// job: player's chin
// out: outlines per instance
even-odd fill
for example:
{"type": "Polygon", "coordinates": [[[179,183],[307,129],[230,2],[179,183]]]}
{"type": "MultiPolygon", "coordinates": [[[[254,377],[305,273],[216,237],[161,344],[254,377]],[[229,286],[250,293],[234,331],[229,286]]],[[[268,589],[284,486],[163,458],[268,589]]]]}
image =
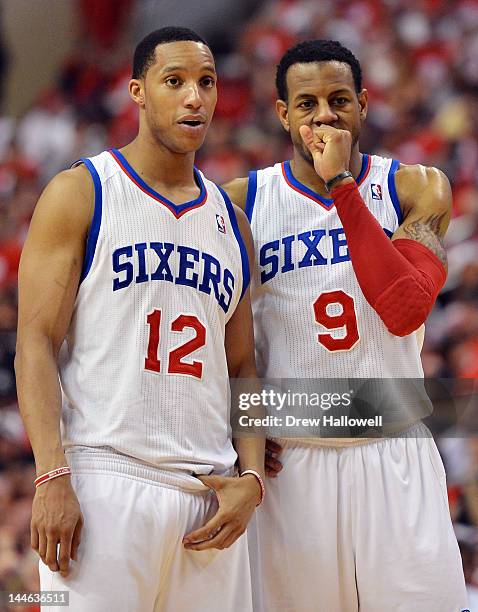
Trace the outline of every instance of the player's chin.
{"type": "Polygon", "coordinates": [[[172,142],[168,148],[173,152],[177,154],[184,154],[193,153],[200,149],[203,143],[204,139],[192,141],[188,140],[179,139],[172,142]]]}
{"type": "Polygon", "coordinates": [[[199,149],[202,145],[205,139],[206,134],[206,130],[195,132],[186,132],[178,135],[175,139],[175,147],[178,152],[184,153],[193,152],[199,149]]]}

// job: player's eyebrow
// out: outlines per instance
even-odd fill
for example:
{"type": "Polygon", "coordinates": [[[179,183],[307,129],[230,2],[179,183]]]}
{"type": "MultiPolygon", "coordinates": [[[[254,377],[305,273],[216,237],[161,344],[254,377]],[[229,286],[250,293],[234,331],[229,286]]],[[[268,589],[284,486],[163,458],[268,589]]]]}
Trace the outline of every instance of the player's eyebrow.
{"type": "MultiPolygon", "coordinates": [[[[189,70],[190,68],[178,65],[172,65],[170,66],[166,66],[161,69],[162,74],[163,73],[168,72],[185,72],[189,70]]],[[[214,65],[208,63],[201,67],[202,70],[211,72],[215,74],[216,72],[214,65]]]]}
{"type": "Polygon", "coordinates": [[[341,89],[333,90],[333,91],[329,93],[329,95],[346,94],[350,95],[351,94],[351,90],[347,88],[339,88],[341,89]]]}
{"type": "Polygon", "coordinates": [[[214,73],[215,75],[216,71],[215,66],[212,64],[207,64],[203,66],[203,68],[205,71],[209,71],[214,73]]]}
{"type": "Polygon", "coordinates": [[[316,97],[314,93],[302,93],[295,96],[296,101],[297,100],[304,98],[307,98],[316,97]]]}
{"type": "MultiPolygon", "coordinates": [[[[328,97],[335,95],[344,94],[351,95],[352,91],[350,89],[341,87],[342,88],[332,90],[332,91],[328,93],[328,97]]],[[[305,98],[315,98],[316,94],[312,92],[308,93],[303,92],[294,97],[297,101],[298,100],[305,98]]]]}

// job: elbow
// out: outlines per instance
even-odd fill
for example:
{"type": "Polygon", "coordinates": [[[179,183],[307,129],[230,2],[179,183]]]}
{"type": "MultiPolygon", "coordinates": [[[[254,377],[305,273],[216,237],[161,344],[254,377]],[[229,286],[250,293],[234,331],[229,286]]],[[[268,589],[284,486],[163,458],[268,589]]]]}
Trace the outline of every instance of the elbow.
{"type": "Polygon", "coordinates": [[[392,316],[390,313],[384,314],[378,313],[380,317],[390,333],[399,337],[404,337],[418,330],[428,317],[430,310],[424,307],[419,307],[419,308],[404,310],[398,309],[392,316]]]}
{"type": "Polygon", "coordinates": [[[26,369],[25,364],[28,354],[26,348],[24,349],[17,344],[16,353],[14,359],[14,369],[15,377],[17,385],[17,389],[20,382],[23,378],[23,374],[26,369]]]}
{"type": "Polygon", "coordinates": [[[31,344],[24,343],[17,339],[15,356],[14,359],[14,370],[17,381],[20,379],[25,366],[28,362],[28,358],[33,352],[33,348],[31,344]]]}
{"type": "Polygon", "coordinates": [[[37,333],[30,330],[29,334],[24,334],[19,330],[17,337],[15,358],[14,359],[14,369],[17,379],[24,369],[30,367],[30,365],[42,361],[46,358],[52,358],[56,360],[57,352],[59,351],[55,350],[54,342],[48,334],[44,333],[37,333]]]}
{"type": "Polygon", "coordinates": [[[255,361],[248,361],[240,367],[236,377],[239,378],[250,379],[254,379],[258,377],[255,361]]]}
{"type": "Polygon", "coordinates": [[[24,357],[26,353],[26,350],[21,342],[17,338],[14,361],[14,369],[16,377],[18,377],[21,370],[22,364],[24,360],[24,357]]]}
{"type": "Polygon", "coordinates": [[[257,371],[255,361],[254,359],[250,360],[248,359],[243,361],[232,366],[230,365],[228,369],[230,379],[242,379],[257,378],[257,371]]]}
{"type": "Polygon", "coordinates": [[[376,301],[372,306],[387,328],[390,333],[396,336],[403,337],[415,332],[426,320],[434,305],[435,297],[428,292],[413,279],[407,279],[407,282],[396,283],[387,289],[376,301]]]}
{"type": "Polygon", "coordinates": [[[20,374],[21,368],[21,362],[20,357],[17,352],[14,358],[14,368],[15,376],[18,380],[20,374]]]}
{"type": "Polygon", "coordinates": [[[404,337],[409,335],[419,329],[423,322],[414,324],[407,326],[403,326],[392,323],[391,324],[384,321],[385,324],[389,332],[393,335],[399,337],[404,337]]]}

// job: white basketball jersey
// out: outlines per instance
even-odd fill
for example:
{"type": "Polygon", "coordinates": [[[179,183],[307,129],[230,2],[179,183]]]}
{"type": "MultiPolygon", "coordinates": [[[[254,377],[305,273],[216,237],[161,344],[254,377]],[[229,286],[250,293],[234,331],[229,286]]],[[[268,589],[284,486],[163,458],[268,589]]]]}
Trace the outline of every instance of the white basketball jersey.
{"type": "MultiPolygon", "coordinates": [[[[288,161],[250,174],[246,208],[255,242],[256,264],[251,287],[258,369],[261,376],[273,378],[421,378],[423,374],[420,357],[420,343],[415,333],[400,338],[391,334],[375,311],[367,302],[357,281],[350,258],[342,225],[332,200],[325,199],[296,180],[293,175],[288,161]]],[[[390,237],[401,223],[401,212],[394,184],[394,176],[399,164],[394,160],[363,154],[362,170],[357,178],[360,193],[367,206],[390,237]]]]}
{"type": "Polygon", "coordinates": [[[196,169],[195,176],[201,191],[197,200],[179,205],[174,204],[149,187],[116,149],[83,161],[92,175],[95,188],[95,209],[87,245],[83,272],[70,327],[61,353],[60,374],[63,396],[62,422],[64,447],[106,447],[164,469],[186,470],[191,473],[225,472],[234,465],[236,455],[230,439],[228,374],[224,344],[225,328],[247,286],[249,275],[247,257],[231,201],[196,169]]]}

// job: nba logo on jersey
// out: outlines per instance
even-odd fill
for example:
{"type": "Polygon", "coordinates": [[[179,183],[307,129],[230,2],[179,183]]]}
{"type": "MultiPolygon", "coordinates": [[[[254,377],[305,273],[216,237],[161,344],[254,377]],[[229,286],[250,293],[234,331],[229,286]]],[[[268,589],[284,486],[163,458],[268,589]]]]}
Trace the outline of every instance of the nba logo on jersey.
{"type": "Polygon", "coordinates": [[[216,219],[217,227],[218,231],[224,234],[226,234],[226,228],[224,218],[222,215],[216,214],[216,219]]]}
{"type": "Polygon", "coordinates": [[[382,200],[382,189],[380,184],[376,184],[372,183],[371,186],[371,190],[372,198],[378,200],[382,200]]]}

